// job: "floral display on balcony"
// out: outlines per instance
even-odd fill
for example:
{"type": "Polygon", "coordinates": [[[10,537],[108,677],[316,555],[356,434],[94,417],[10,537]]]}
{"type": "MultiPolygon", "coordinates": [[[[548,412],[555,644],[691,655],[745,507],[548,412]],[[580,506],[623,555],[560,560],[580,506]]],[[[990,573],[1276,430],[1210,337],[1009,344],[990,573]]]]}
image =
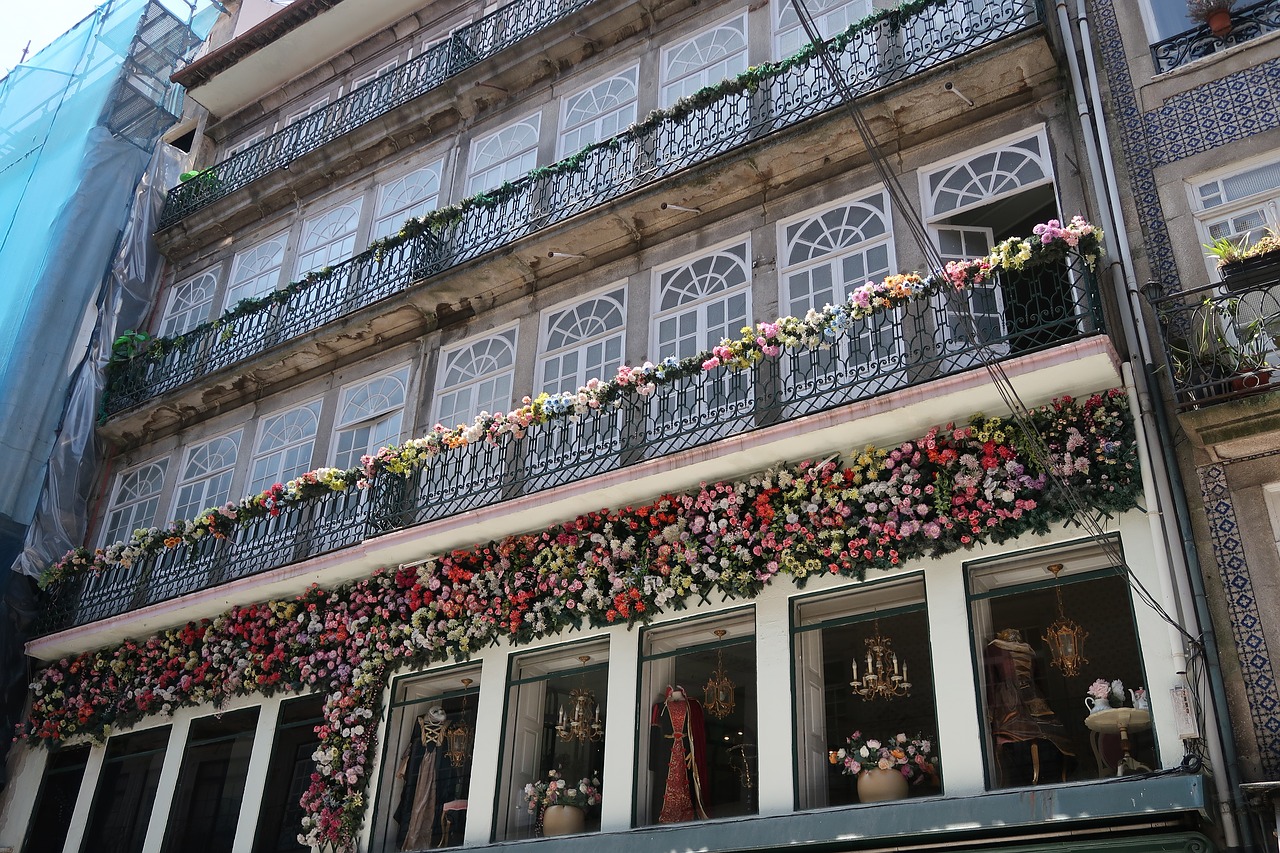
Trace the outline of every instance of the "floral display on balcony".
{"type": "Polygon", "coordinates": [[[365,487],[382,474],[405,477],[440,453],[482,441],[522,438],[529,428],[560,418],[574,419],[621,400],[624,395],[650,396],[658,388],[705,371],[751,369],[767,358],[776,358],[784,347],[814,350],[830,346],[858,324],[917,300],[929,300],[950,289],[962,290],[980,284],[1003,270],[1018,271],[1062,261],[1070,253],[1078,254],[1092,267],[1100,256],[1102,231],[1078,216],[1064,224],[1055,219],[1035,227],[1031,238],[1010,238],[999,243],[988,257],[948,263],[942,275],[894,274],[855,288],[844,302],[808,312],[803,318],[787,317],[742,328],[739,339],[724,339],[710,351],[689,358],[620,366],[612,380],[592,379],[576,391],[525,397],[522,406],[509,412],[479,413],[471,424],[436,425],[430,434],[362,457],[362,466],[348,470],[321,468],[236,502],[206,509],[196,518],[134,531],[130,539],[91,551],[83,546],[71,550],[41,576],[42,587],[88,571],[103,571],[114,565],[130,566],[164,549],[195,544],[205,537],[227,537],[255,520],[279,515],[282,509],[354,487],[365,487]]]}
{"type": "MultiPolygon", "coordinates": [[[[1073,518],[1073,504],[1062,485],[1099,512],[1122,512],[1135,506],[1141,487],[1126,394],[1117,389],[1079,400],[1064,398],[1032,410],[1027,424],[1040,437],[1035,443],[1017,422],[976,415],[968,425],[937,427],[918,439],[828,460],[781,466],[741,479],[706,484],[691,493],[662,496],[651,503],[589,513],[548,529],[458,550],[329,589],[313,587],[295,598],[232,608],[218,617],[56,661],[34,677],[32,710],[20,736],[52,745],[77,736],[100,738],[152,715],[241,695],[309,691],[326,696],[315,770],[304,798],[302,843],[347,845],[355,838],[365,814],[365,798],[387,679],[398,668],[461,659],[499,639],[520,643],[576,627],[632,623],[718,595],[731,599],[751,598],[774,581],[801,585],[819,573],[862,579],[868,571],[1048,529],[1073,518]]],[[[348,475],[318,475],[301,489],[333,488],[348,475]]]]}

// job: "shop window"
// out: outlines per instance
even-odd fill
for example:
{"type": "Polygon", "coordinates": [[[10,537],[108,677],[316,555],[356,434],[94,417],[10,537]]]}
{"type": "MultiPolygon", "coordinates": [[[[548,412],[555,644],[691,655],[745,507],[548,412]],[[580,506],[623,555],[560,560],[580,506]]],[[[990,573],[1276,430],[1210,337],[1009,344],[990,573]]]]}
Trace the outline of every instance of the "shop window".
{"type": "Polygon", "coordinates": [[[756,657],[753,611],[745,610],[646,630],[642,639],[641,718],[635,813],[638,826],[753,815],[758,809],[757,747],[761,733],[757,720],[756,657]]]}
{"type": "Polygon", "coordinates": [[[477,667],[398,678],[393,690],[379,807],[375,820],[371,850],[386,853],[461,846],[468,810],[480,673],[477,667]]]}
{"type": "MultiPolygon", "coordinates": [[[[537,801],[531,807],[526,791],[557,778],[576,789],[583,780],[601,780],[607,787],[610,778],[603,774],[604,728],[607,712],[608,643],[604,640],[513,657],[510,669],[495,831],[496,840],[514,840],[542,834],[545,811],[537,801]]],[[[599,809],[587,807],[575,816],[582,832],[599,829],[599,809]]]]}
{"type": "Polygon", "coordinates": [[[255,838],[253,853],[305,853],[309,849],[298,842],[303,812],[300,802],[310,783],[310,778],[315,769],[313,754],[320,742],[314,730],[323,723],[323,696],[313,695],[284,702],[281,707],[275,733],[255,838]]]}
{"type": "Polygon", "coordinates": [[[257,707],[192,720],[167,827],[163,853],[230,853],[235,836],[258,715],[257,707]]]}
{"type": "Polygon", "coordinates": [[[1094,544],[1036,552],[1005,560],[971,564],[968,570],[972,627],[985,733],[987,785],[992,789],[1113,777],[1126,771],[1158,769],[1149,716],[1139,690],[1146,686],[1127,581],[1113,566],[1108,551],[1120,548],[1118,542],[1106,550],[1094,544]],[[1129,755],[1125,754],[1115,715],[1091,710],[1099,701],[1089,698],[1090,686],[1101,680],[1124,684],[1123,700],[1111,697],[1109,705],[1134,709],[1128,716],[1129,755]],[[1081,660],[1075,669],[1055,656],[1047,639],[1050,627],[1061,620],[1076,623],[1087,636],[1075,640],[1081,660]]]}
{"type": "Polygon", "coordinates": [[[168,725],[134,733],[115,736],[108,741],[106,752],[90,813],[82,850],[116,853],[141,853],[150,819],[171,729],[168,725]]]}
{"type": "Polygon", "coordinates": [[[800,599],[793,612],[795,675],[798,806],[805,809],[860,803],[859,776],[863,768],[878,765],[849,746],[856,732],[862,741],[877,740],[885,748],[902,752],[904,757],[892,756],[893,770],[901,774],[903,759],[913,765],[905,794],[914,797],[940,793],[938,732],[935,683],[931,667],[930,639],[923,578],[915,577],[866,585],[852,591],[800,599]],[[897,744],[899,734],[918,744],[915,754],[897,744]],[[854,762],[842,761],[841,748],[854,762]]]}
{"type": "Polygon", "coordinates": [[[90,747],[86,745],[59,749],[48,758],[25,841],[21,849],[33,853],[62,853],[90,752],[90,747]]]}

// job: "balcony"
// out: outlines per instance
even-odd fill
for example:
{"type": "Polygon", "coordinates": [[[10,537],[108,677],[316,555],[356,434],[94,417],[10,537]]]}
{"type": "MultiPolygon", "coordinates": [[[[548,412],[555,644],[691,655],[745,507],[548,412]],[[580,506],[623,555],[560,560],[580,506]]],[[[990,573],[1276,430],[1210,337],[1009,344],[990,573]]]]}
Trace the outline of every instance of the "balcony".
{"type": "Polygon", "coordinates": [[[1205,23],[1150,46],[1156,73],[1165,73],[1215,53],[1275,31],[1280,30],[1280,0],[1262,0],[1251,5],[1231,11],[1232,30],[1224,37],[1217,37],[1205,23]]]}
{"type": "Polygon", "coordinates": [[[575,12],[593,0],[515,0],[469,25],[459,29],[412,60],[234,156],[215,165],[169,191],[158,225],[161,229],[277,170],[287,168],[294,160],[440,86],[450,78],[575,12]]]}
{"type": "Polygon", "coordinates": [[[1159,296],[1151,300],[1160,322],[1166,365],[1173,387],[1178,412],[1188,412],[1259,395],[1280,387],[1273,383],[1273,371],[1280,362],[1277,339],[1280,335],[1280,264],[1271,274],[1264,274],[1241,286],[1230,279],[1224,284],[1213,283],[1187,292],[1159,296]]]}
{"type": "MultiPolygon", "coordinates": [[[[854,325],[825,349],[786,348],[751,371],[704,370],[659,387],[652,395],[624,394],[615,405],[531,427],[522,437],[478,442],[444,452],[404,477],[376,476],[368,489],[329,493],[238,529],[226,539],[207,538],[95,574],[80,575],[50,588],[51,600],[42,617],[39,633],[50,634],[363,544],[391,534],[451,518],[472,522],[477,511],[742,436],[763,436],[787,423],[932,382],[920,415],[930,424],[940,417],[939,380],[979,368],[984,357],[1011,362],[1093,336],[1102,329],[1095,275],[1082,257],[1070,254],[1063,263],[999,275],[997,298],[1019,307],[993,324],[983,324],[991,337],[979,344],[957,330],[958,320],[938,298],[922,299],[854,325]]],[[[1046,395],[1094,391],[1115,377],[1094,371],[1084,351],[1066,355],[1062,366],[1071,375],[1055,374],[1046,395]]],[[[821,442],[813,422],[806,422],[803,453],[823,453],[870,439],[847,432],[821,442]]],[[[770,448],[732,464],[762,467],[788,453],[776,441],[770,448]]],[[[996,403],[970,391],[954,405],[970,407],[996,403]]],[[[682,487],[669,474],[646,489],[657,491],[682,487]]],[[[620,496],[592,490],[590,510],[620,496]]],[[[722,473],[691,468],[689,476],[708,478],[722,473]]],[[[481,534],[473,527],[463,532],[469,543],[481,534]]],[[[904,409],[895,409],[890,416],[906,424],[904,409]]],[[[569,512],[540,501],[548,513],[569,512]]],[[[366,571],[353,560],[349,571],[366,571]]],[[[857,419],[837,417],[845,426],[857,419]]]]}
{"type": "MultiPolygon", "coordinates": [[[[160,340],[141,355],[112,367],[102,405],[106,418],[307,335],[483,255],[749,145],[839,107],[841,98],[815,58],[808,58],[712,99],[694,95],[691,105],[552,166],[541,169],[486,196],[479,196],[448,209],[454,216],[437,216],[432,226],[376,250],[368,250],[304,282],[296,282],[247,309],[237,309],[178,338],[160,340]]],[[[899,19],[884,19],[853,33],[836,58],[856,95],[866,96],[1039,24],[1037,1],[1017,0],[991,7],[974,0],[950,0],[899,19]]]]}

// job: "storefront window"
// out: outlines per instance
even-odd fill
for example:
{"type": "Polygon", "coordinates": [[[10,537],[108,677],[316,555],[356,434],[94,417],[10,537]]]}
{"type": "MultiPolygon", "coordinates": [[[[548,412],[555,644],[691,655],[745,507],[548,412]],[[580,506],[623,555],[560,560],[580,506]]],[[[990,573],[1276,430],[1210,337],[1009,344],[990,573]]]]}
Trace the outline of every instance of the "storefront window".
{"type": "Polygon", "coordinates": [[[280,709],[254,845],[254,853],[304,853],[309,849],[298,842],[303,813],[300,801],[310,783],[310,776],[316,770],[313,755],[320,742],[314,728],[323,722],[323,696],[313,695],[284,702],[280,709]]]}
{"type": "Polygon", "coordinates": [[[387,853],[394,851],[416,851],[461,845],[467,819],[480,674],[478,666],[399,678],[394,685],[382,781],[381,805],[375,824],[371,850],[387,853]]]}
{"type": "Polygon", "coordinates": [[[234,841],[259,711],[256,707],[192,720],[169,820],[164,847],[165,853],[230,853],[234,841]]]}
{"type": "Polygon", "coordinates": [[[607,712],[608,643],[604,641],[569,646],[513,657],[510,670],[496,828],[497,841],[599,829],[599,784],[609,782],[603,774],[604,728],[607,712]],[[549,792],[551,784],[565,782],[556,792],[549,792]],[[580,793],[563,797],[566,788],[580,793]],[[553,812],[547,805],[558,806],[553,812]]]}
{"type": "Polygon", "coordinates": [[[62,853],[73,812],[91,749],[87,745],[63,748],[49,755],[26,840],[22,849],[34,853],[62,853]]]}
{"type": "Polygon", "coordinates": [[[980,676],[980,697],[985,725],[988,788],[1001,788],[1102,778],[1157,768],[1140,654],[1126,579],[1114,569],[1109,549],[1118,553],[1119,543],[1106,550],[1092,544],[1034,552],[1012,559],[971,564],[968,571],[975,659],[980,676]],[[1055,651],[1050,642],[1050,626],[1065,627],[1069,642],[1055,651]]]}
{"type": "Polygon", "coordinates": [[[888,792],[899,798],[940,794],[941,776],[935,688],[923,578],[915,577],[863,585],[855,590],[801,599],[794,605],[798,808],[807,809],[867,802],[885,798],[874,789],[882,764],[902,780],[884,777],[896,787],[888,792]]]}
{"type": "Polygon", "coordinates": [[[757,717],[756,662],[754,611],[743,610],[645,630],[642,641],[642,679],[636,814],[638,825],[663,824],[755,814],[758,809],[757,746],[760,734],[757,717]]]}
{"type": "Polygon", "coordinates": [[[170,735],[170,726],[163,726],[133,733],[115,736],[109,739],[90,814],[83,852],[107,850],[113,853],[140,853],[151,815],[165,753],[170,735]]]}

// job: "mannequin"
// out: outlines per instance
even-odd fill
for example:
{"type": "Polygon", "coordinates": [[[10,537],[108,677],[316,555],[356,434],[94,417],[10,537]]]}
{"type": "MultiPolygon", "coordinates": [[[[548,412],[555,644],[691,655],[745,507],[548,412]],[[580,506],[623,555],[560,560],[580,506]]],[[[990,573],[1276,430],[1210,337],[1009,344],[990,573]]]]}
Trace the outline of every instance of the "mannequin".
{"type": "Polygon", "coordinates": [[[1024,641],[1020,632],[1012,628],[999,631],[988,645],[985,657],[988,715],[999,764],[1004,756],[1016,759],[1006,773],[1011,777],[1005,784],[1039,783],[1041,774],[1041,759],[1051,757],[1062,766],[1062,775],[1065,781],[1068,759],[1074,758],[1075,753],[1061,723],[1037,688],[1035,682],[1035,650],[1024,641]],[[1026,759],[1019,756],[1026,752],[1030,754],[1030,779],[1026,778],[1026,759]],[[1052,754],[1046,757],[1041,751],[1046,749],[1052,754]]]}
{"type": "Polygon", "coordinates": [[[437,808],[437,776],[440,753],[439,748],[443,741],[448,717],[442,707],[436,706],[417,718],[418,737],[411,740],[402,757],[396,776],[406,781],[400,804],[395,816],[404,834],[400,844],[400,850],[416,850],[429,848],[432,844],[437,808]],[[413,793],[407,817],[405,813],[406,800],[411,789],[413,793]],[[413,777],[416,769],[416,782],[413,777]]]}
{"type": "MultiPolygon", "coordinates": [[[[666,739],[671,740],[671,751],[666,765],[665,786],[658,823],[676,823],[708,818],[706,810],[708,773],[706,759],[705,732],[701,704],[687,696],[683,687],[667,686],[663,701],[654,705],[651,717],[651,742],[656,748],[650,755],[660,756],[666,739]],[[663,722],[665,716],[669,731],[663,722]]],[[[659,770],[660,759],[651,760],[651,770],[659,770]]]]}

